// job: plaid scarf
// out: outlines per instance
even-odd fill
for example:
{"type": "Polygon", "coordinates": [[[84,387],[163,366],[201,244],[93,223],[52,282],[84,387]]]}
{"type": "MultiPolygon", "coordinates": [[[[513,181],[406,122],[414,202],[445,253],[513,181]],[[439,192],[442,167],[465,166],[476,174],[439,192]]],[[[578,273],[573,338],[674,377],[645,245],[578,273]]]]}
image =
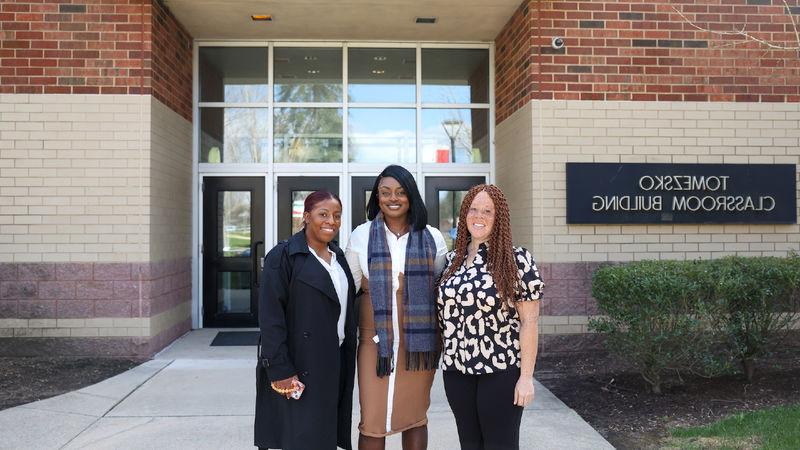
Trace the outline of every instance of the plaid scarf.
{"type": "MultiPolygon", "coordinates": [[[[432,370],[436,368],[439,354],[439,348],[434,291],[434,263],[436,252],[436,244],[430,232],[426,229],[410,232],[407,245],[404,271],[403,302],[404,310],[403,325],[406,353],[406,370],[432,370]]],[[[383,216],[380,212],[371,224],[368,247],[369,290],[374,313],[374,320],[379,341],[377,371],[379,378],[390,374],[394,369],[392,311],[394,302],[392,286],[392,260],[387,241],[383,216]]]]}

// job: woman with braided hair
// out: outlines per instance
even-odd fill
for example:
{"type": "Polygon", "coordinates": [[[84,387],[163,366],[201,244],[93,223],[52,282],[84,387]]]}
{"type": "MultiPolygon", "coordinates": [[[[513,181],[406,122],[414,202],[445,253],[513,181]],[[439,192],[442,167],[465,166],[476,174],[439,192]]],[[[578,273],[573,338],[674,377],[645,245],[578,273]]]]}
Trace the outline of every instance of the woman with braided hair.
{"type": "Polygon", "coordinates": [[[447,398],[455,417],[462,450],[519,450],[519,432],[523,408],[531,403],[534,397],[533,374],[537,350],[539,303],[544,285],[532,256],[525,248],[512,246],[509,208],[504,195],[497,186],[484,184],[470,188],[461,205],[454,250],[447,254],[447,264],[438,285],[437,308],[443,342],[442,359],[443,379],[447,398]]]}

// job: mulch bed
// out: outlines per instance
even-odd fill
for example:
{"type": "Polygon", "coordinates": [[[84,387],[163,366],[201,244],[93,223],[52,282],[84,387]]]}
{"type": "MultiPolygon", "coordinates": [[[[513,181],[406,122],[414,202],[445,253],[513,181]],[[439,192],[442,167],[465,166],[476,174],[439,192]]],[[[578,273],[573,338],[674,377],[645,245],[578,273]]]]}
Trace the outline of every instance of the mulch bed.
{"type": "Polygon", "coordinates": [[[91,385],[123,372],[144,362],[146,359],[78,357],[0,357],[0,410],[51,397],[91,385]]]}
{"type": "Polygon", "coordinates": [[[737,412],[755,410],[779,405],[800,404],[800,345],[791,345],[774,354],[769,360],[759,362],[753,384],[748,384],[742,375],[732,375],[709,379],[692,376],[675,377],[664,386],[662,395],[651,394],[645,381],[623,361],[605,352],[553,355],[540,357],[536,366],[536,378],[603,435],[611,444],[620,449],[637,449],[658,448],[664,444],[670,428],[678,426],[693,426],[707,424],[737,412]]]}

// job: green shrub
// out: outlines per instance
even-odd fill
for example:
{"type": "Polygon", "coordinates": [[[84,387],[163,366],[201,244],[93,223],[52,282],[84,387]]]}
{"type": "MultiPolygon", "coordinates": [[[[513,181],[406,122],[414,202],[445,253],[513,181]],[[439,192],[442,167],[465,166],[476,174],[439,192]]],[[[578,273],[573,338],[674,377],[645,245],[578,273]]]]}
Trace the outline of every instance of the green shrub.
{"type": "Polygon", "coordinates": [[[793,256],[789,258],[762,257],[756,258],[730,257],[708,262],[712,267],[714,313],[709,318],[715,329],[726,335],[731,357],[738,360],[748,381],[752,381],[754,373],[754,361],[769,354],[770,349],[793,324],[798,307],[798,286],[800,286],[800,258],[793,256]]]}
{"type": "Polygon", "coordinates": [[[631,362],[650,386],[653,393],[660,394],[664,371],[670,369],[696,369],[705,363],[711,353],[712,339],[697,338],[709,333],[705,322],[707,299],[711,287],[708,283],[707,266],[695,262],[675,261],[643,261],[622,265],[602,267],[595,272],[593,279],[592,292],[604,317],[590,320],[590,329],[606,334],[606,345],[610,350],[631,362]]]}
{"type": "Polygon", "coordinates": [[[712,375],[726,370],[731,361],[738,361],[747,379],[752,381],[755,359],[768,355],[770,350],[800,317],[800,257],[794,254],[787,258],[763,257],[759,258],[731,257],[708,261],[644,261],[600,268],[594,274],[592,292],[597,301],[602,317],[590,321],[590,329],[606,334],[606,347],[633,364],[655,393],[660,393],[664,373],[668,370],[688,371],[704,375],[712,375]]]}

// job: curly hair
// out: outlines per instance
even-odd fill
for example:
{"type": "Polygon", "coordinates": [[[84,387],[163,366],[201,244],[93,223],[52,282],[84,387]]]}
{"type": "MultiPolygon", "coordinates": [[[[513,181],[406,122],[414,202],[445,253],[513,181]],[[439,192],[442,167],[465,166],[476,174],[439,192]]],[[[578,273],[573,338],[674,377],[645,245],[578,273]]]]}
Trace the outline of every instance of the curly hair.
{"type": "MultiPolygon", "coordinates": [[[[454,246],[454,257],[452,262],[440,279],[440,283],[449,278],[463,263],[467,255],[467,249],[470,239],[467,223],[467,215],[474,198],[481,192],[486,192],[494,203],[495,212],[494,223],[488,243],[487,269],[492,276],[499,295],[505,299],[516,300],[519,289],[519,281],[518,268],[515,260],[513,247],[508,203],[501,189],[495,185],[489,184],[480,184],[471,188],[465,196],[461,204],[457,229],[457,235],[454,246]]],[[[504,307],[508,302],[503,302],[504,307]]]]}

